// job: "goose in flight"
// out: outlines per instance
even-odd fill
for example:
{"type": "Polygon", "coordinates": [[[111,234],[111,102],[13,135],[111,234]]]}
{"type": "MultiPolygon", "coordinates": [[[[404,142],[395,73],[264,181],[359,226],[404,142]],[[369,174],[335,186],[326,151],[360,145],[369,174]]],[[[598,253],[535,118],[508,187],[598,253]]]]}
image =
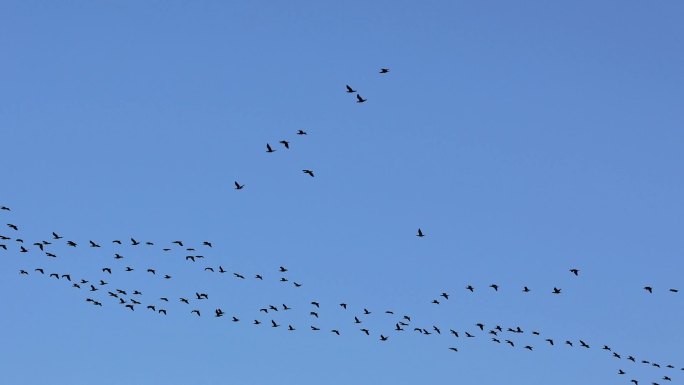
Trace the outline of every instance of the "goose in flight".
{"type": "Polygon", "coordinates": [[[353,88],[348,85],[346,85],[346,92],[349,93],[354,93],[357,91],[353,89],[351,89],[353,88]]]}
{"type": "Polygon", "coordinates": [[[388,73],[391,70],[387,68],[381,68],[379,73],[384,74],[388,73]]]}
{"type": "Polygon", "coordinates": [[[307,135],[307,132],[300,129],[299,131],[298,129],[297,135],[307,135]]]}
{"type": "Polygon", "coordinates": [[[242,185],[240,184],[236,181],[234,183],[236,191],[237,190],[243,189],[245,185],[243,183],[242,185]]]}
{"type": "Polygon", "coordinates": [[[303,173],[310,175],[312,177],[314,177],[314,174],[312,170],[305,169],[301,171],[303,171],[303,173]]]}
{"type": "Polygon", "coordinates": [[[289,149],[289,143],[291,143],[285,140],[281,140],[281,141],[278,142],[284,145],[283,146],[287,149],[289,149]]]}
{"type": "Polygon", "coordinates": [[[367,101],[368,100],[363,98],[358,94],[356,95],[357,101],[357,103],[363,103],[367,101]]]}
{"type": "Polygon", "coordinates": [[[269,153],[275,152],[277,150],[273,150],[269,143],[268,142],[266,146],[267,148],[266,152],[269,153]]]}
{"type": "Polygon", "coordinates": [[[578,276],[579,270],[574,268],[572,269],[569,270],[569,271],[576,276],[578,276]]]}

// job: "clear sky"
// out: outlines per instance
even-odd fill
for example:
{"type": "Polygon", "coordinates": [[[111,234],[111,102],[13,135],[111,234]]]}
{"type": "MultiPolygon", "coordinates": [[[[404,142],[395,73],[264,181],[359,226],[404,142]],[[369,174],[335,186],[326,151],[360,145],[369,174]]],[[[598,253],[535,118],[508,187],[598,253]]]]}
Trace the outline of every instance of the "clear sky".
{"type": "Polygon", "coordinates": [[[208,384],[551,384],[659,382],[664,375],[684,384],[683,332],[684,118],[684,4],[680,1],[166,1],[4,1],[0,1],[0,203],[13,211],[0,211],[0,234],[11,238],[0,252],[0,384],[208,384]],[[110,283],[93,293],[47,276],[51,272],[110,283]],[[133,312],[105,293],[116,288],[143,292],[133,312]],[[58,258],[47,257],[31,243],[51,239],[52,230],[65,237],[47,246],[58,258]],[[192,264],[173,240],[181,240],[205,257],[192,264]],[[524,333],[500,333],[501,345],[485,333],[496,326],[522,328],[524,333]],[[293,310],[264,314],[258,308],[286,303],[293,310]],[[391,330],[405,313],[413,320],[403,333],[391,330]],[[442,335],[421,335],[411,329],[441,327],[442,335]],[[360,104],[344,88],[348,83],[368,101],[360,104]],[[143,308],[150,304],[168,309],[167,317],[143,308]],[[604,343],[623,356],[620,360],[600,348],[604,343]],[[130,246],[130,236],[156,245],[130,246]],[[208,292],[209,300],[197,301],[194,292],[208,292]],[[642,358],[662,365],[661,370],[639,362],[642,358]],[[84,301],[87,296],[103,302],[100,308],[84,301]],[[319,320],[308,314],[320,301],[319,320]],[[451,299],[431,304],[444,291],[451,299]],[[203,271],[221,265],[229,273],[203,271]],[[30,252],[19,253],[18,236],[30,252]],[[219,306],[227,316],[212,317],[219,306]],[[266,142],[277,151],[266,154],[266,142]],[[90,239],[103,247],[87,247],[90,239]],[[235,191],[234,180],[246,186],[235,191]]]}

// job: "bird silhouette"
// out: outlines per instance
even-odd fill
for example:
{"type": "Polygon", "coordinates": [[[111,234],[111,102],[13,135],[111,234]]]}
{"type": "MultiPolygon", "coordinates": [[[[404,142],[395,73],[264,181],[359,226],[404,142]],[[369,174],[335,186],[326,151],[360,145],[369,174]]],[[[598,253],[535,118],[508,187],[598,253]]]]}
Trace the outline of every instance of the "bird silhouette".
{"type": "Polygon", "coordinates": [[[572,269],[569,270],[569,271],[576,276],[578,276],[579,270],[574,268],[572,269]]]}
{"type": "Polygon", "coordinates": [[[314,177],[314,174],[312,170],[305,169],[301,171],[303,171],[303,173],[310,175],[312,177],[314,177]]]}
{"type": "Polygon", "coordinates": [[[287,149],[289,149],[289,143],[291,143],[285,140],[281,140],[281,141],[278,142],[284,145],[283,146],[287,149]]]}
{"type": "Polygon", "coordinates": [[[425,236],[422,231],[420,227],[419,229],[418,227],[417,234],[416,236],[419,237],[423,237],[425,236]]]}
{"type": "Polygon", "coordinates": [[[307,132],[304,131],[300,129],[299,131],[298,129],[297,135],[307,135],[307,132]]]}
{"type": "Polygon", "coordinates": [[[242,185],[240,184],[236,181],[234,182],[235,188],[236,190],[240,190],[244,188],[245,185],[243,183],[242,185]]]}
{"type": "Polygon", "coordinates": [[[388,73],[391,70],[387,68],[381,68],[379,73],[384,74],[388,73]]]}
{"type": "Polygon", "coordinates": [[[266,145],[267,149],[266,152],[269,153],[275,152],[277,150],[273,150],[271,146],[269,146],[271,145],[267,143],[266,145]]]}
{"type": "Polygon", "coordinates": [[[346,85],[346,92],[349,93],[354,93],[357,91],[353,89],[351,89],[353,88],[348,85],[346,85]]]}
{"type": "Polygon", "coordinates": [[[357,103],[363,103],[367,101],[368,100],[363,98],[358,94],[356,95],[357,101],[357,103]]]}
{"type": "Polygon", "coordinates": [[[645,286],[644,289],[645,290],[650,293],[654,292],[653,291],[652,287],[648,286],[645,286]]]}

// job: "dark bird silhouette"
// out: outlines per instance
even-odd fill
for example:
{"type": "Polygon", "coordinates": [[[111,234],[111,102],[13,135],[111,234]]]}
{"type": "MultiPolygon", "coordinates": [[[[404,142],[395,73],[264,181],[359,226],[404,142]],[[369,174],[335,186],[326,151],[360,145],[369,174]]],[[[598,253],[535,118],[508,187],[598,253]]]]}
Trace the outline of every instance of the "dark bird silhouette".
{"type": "Polygon", "coordinates": [[[133,238],[130,238],[131,242],[132,245],[135,246],[140,244],[141,243],[133,238]]]}
{"type": "Polygon", "coordinates": [[[191,313],[192,315],[192,313],[196,313],[198,317],[201,316],[200,311],[195,309],[196,310],[192,310],[191,313]]]}
{"type": "Polygon", "coordinates": [[[183,242],[178,240],[171,242],[175,244],[176,244],[181,247],[183,247],[183,242]]]}
{"type": "Polygon", "coordinates": [[[185,259],[188,260],[192,260],[190,261],[195,262],[195,257],[193,256],[186,256],[185,259]]]}
{"type": "Polygon", "coordinates": [[[243,183],[242,185],[240,184],[236,181],[234,181],[235,189],[238,190],[243,189],[245,185],[243,183]]]}
{"type": "Polygon", "coordinates": [[[0,209],[1,210],[7,211],[11,211],[11,209],[5,206],[1,206],[0,209]]]}
{"type": "Polygon", "coordinates": [[[122,243],[122,241],[120,240],[114,240],[111,242],[117,244],[121,245],[122,243]]]}
{"type": "Polygon", "coordinates": [[[484,328],[484,324],[480,323],[478,323],[475,325],[479,327],[482,332],[484,328]]]}
{"type": "Polygon", "coordinates": [[[97,248],[101,247],[100,245],[91,240],[88,242],[90,243],[90,247],[97,248]]]}
{"type": "Polygon", "coordinates": [[[315,317],[318,318],[318,313],[316,312],[312,312],[314,311],[310,312],[310,316],[311,315],[315,317]]]}
{"type": "Polygon", "coordinates": [[[257,274],[255,277],[255,279],[263,280],[263,277],[261,275],[257,274]]]}
{"type": "Polygon", "coordinates": [[[18,231],[18,227],[16,225],[12,224],[7,224],[8,227],[16,231],[18,231]]]}
{"type": "Polygon", "coordinates": [[[619,369],[618,373],[619,375],[623,375],[626,373],[621,369],[619,369]]]}
{"type": "Polygon", "coordinates": [[[106,272],[110,274],[112,274],[112,272],[110,268],[104,267],[106,268],[102,268],[102,272],[106,272]]]}
{"type": "Polygon", "coordinates": [[[203,246],[207,246],[211,248],[213,247],[212,243],[207,241],[204,241],[203,244],[203,246]]]}
{"type": "Polygon", "coordinates": [[[532,346],[528,345],[527,345],[523,348],[526,349],[527,349],[531,351],[533,350],[532,346]]]}
{"type": "Polygon", "coordinates": [[[382,341],[387,341],[388,339],[389,338],[381,334],[380,339],[382,341]]]}
{"type": "Polygon", "coordinates": [[[349,93],[354,93],[357,91],[353,89],[351,89],[353,88],[348,85],[346,85],[346,92],[349,93]]]}
{"type": "Polygon", "coordinates": [[[240,274],[236,273],[233,273],[233,274],[236,278],[245,279],[245,277],[240,274]]]}
{"type": "Polygon", "coordinates": [[[364,309],[364,314],[367,315],[371,314],[371,312],[365,308],[364,309]]]}
{"type": "Polygon", "coordinates": [[[363,103],[367,101],[368,100],[363,98],[358,94],[356,95],[357,101],[357,103],[363,103]]]}
{"type": "Polygon", "coordinates": [[[333,333],[334,333],[339,336],[340,334],[340,332],[338,330],[334,329],[330,331],[333,333]]]}
{"type": "Polygon", "coordinates": [[[48,276],[51,277],[56,277],[54,278],[59,279],[59,275],[56,273],[52,273],[48,276]]]}
{"type": "Polygon", "coordinates": [[[359,330],[363,332],[367,335],[369,335],[369,331],[370,330],[363,328],[359,330]]]}
{"type": "Polygon", "coordinates": [[[552,346],[554,345],[554,341],[551,339],[547,339],[544,341],[550,342],[548,343],[552,346]]]}
{"type": "Polygon", "coordinates": [[[277,324],[274,320],[271,320],[272,326],[272,327],[276,328],[274,327],[278,327],[281,325],[277,324]]]}
{"type": "Polygon", "coordinates": [[[506,340],[504,341],[510,345],[510,346],[514,347],[514,343],[510,340],[506,340]]]}
{"type": "Polygon", "coordinates": [[[214,272],[214,269],[211,267],[205,267],[206,268],[203,270],[208,271],[214,272]]]}
{"type": "Polygon", "coordinates": [[[524,286],[523,291],[524,292],[526,293],[531,291],[530,290],[527,286],[524,286]]]}
{"type": "Polygon", "coordinates": [[[28,272],[24,270],[20,270],[20,274],[22,275],[26,275],[30,274],[28,272]]]}
{"type": "Polygon", "coordinates": [[[63,273],[62,278],[64,278],[68,281],[71,282],[71,278],[70,274],[64,274],[63,273]]]}
{"type": "Polygon", "coordinates": [[[452,329],[450,329],[450,333],[456,337],[458,338],[459,336],[458,332],[452,329]]]}
{"type": "Polygon", "coordinates": [[[451,350],[455,352],[458,352],[458,349],[454,347],[449,347],[449,350],[451,350]]]}
{"type": "Polygon", "coordinates": [[[189,304],[189,300],[185,298],[180,298],[180,301],[184,303],[189,304]]]}
{"type": "Polygon", "coordinates": [[[67,241],[67,246],[74,247],[78,246],[77,245],[75,242],[71,241],[67,241]]]}
{"type": "Polygon", "coordinates": [[[281,280],[279,281],[283,282],[287,282],[288,280],[288,279],[283,277],[279,279],[281,280]]]}
{"type": "Polygon", "coordinates": [[[46,252],[46,256],[53,257],[51,258],[55,258],[58,257],[54,254],[49,252],[46,252]]]}
{"type": "Polygon", "coordinates": [[[40,272],[42,274],[44,274],[44,270],[41,268],[37,268],[33,271],[40,272]]]}
{"type": "Polygon", "coordinates": [[[339,304],[343,309],[347,309],[347,305],[346,303],[343,303],[339,304]]]}
{"type": "Polygon", "coordinates": [[[581,346],[586,348],[590,348],[590,346],[583,341],[581,339],[580,342],[581,346]]]}
{"type": "Polygon", "coordinates": [[[224,313],[220,308],[216,308],[218,309],[215,309],[215,317],[221,317],[225,314],[224,313]]]}
{"type": "Polygon", "coordinates": [[[310,175],[312,177],[314,177],[314,174],[312,170],[305,169],[301,171],[305,172],[303,173],[310,175]]]}
{"type": "Polygon", "coordinates": [[[498,343],[500,343],[500,340],[496,338],[492,337],[492,341],[498,343]]]}
{"type": "Polygon", "coordinates": [[[466,337],[470,338],[474,338],[475,336],[470,334],[469,332],[465,332],[466,337]]]}
{"type": "Polygon", "coordinates": [[[153,269],[150,268],[145,271],[156,275],[156,271],[157,270],[153,269]]]}
{"type": "Polygon", "coordinates": [[[579,270],[574,268],[572,269],[569,270],[569,271],[576,276],[578,276],[579,270]]]}
{"type": "Polygon", "coordinates": [[[566,340],[565,343],[566,344],[572,347],[573,345],[574,344],[570,341],[566,340]]]}
{"type": "Polygon", "coordinates": [[[668,290],[671,292],[676,293],[680,290],[676,289],[673,288],[668,290]]]}
{"type": "Polygon", "coordinates": [[[447,293],[443,292],[440,296],[444,297],[447,301],[449,299],[449,295],[447,293]]]}
{"type": "Polygon", "coordinates": [[[114,259],[123,259],[124,257],[117,253],[115,253],[115,255],[114,259]]]}
{"type": "Polygon", "coordinates": [[[645,286],[644,289],[645,290],[650,293],[652,293],[653,290],[652,287],[648,286],[645,286]]]}
{"type": "Polygon", "coordinates": [[[273,150],[270,145],[270,143],[269,145],[268,142],[266,146],[267,148],[266,152],[269,153],[275,152],[277,150],[273,150]]]}
{"type": "Polygon", "coordinates": [[[27,253],[28,251],[24,246],[20,246],[20,252],[23,253],[27,253]]]}
{"type": "Polygon", "coordinates": [[[354,316],[354,323],[356,324],[360,324],[361,322],[362,321],[358,318],[360,317],[354,316]]]}
{"type": "Polygon", "coordinates": [[[554,287],[552,294],[561,294],[561,289],[554,287]]]}
{"type": "Polygon", "coordinates": [[[496,291],[498,291],[498,286],[499,285],[493,284],[488,287],[490,287],[494,289],[496,291]]]}
{"type": "Polygon", "coordinates": [[[285,140],[282,140],[278,142],[284,145],[283,146],[287,149],[289,149],[289,142],[285,140]]]}
{"type": "Polygon", "coordinates": [[[130,304],[125,305],[126,308],[130,308],[132,312],[133,310],[134,312],[134,305],[130,304]]]}
{"type": "Polygon", "coordinates": [[[233,316],[232,317],[232,322],[238,322],[239,320],[237,317],[233,316]]]}
{"type": "Polygon", "coordinates": [[[440,304],[441,303],[437,300],[435,299],[430,303],[436,304],[440,304]]]}
{"type": "Polygon", "coordinates": [[[296,287],[301,287],[302,285],[302,284],[295,282],[293,282],[293,285],[296,287]]]}
{"type": "Polygon", "coordinates": [[[134,269],[129,266],[127,266],[125,271],[127,272],[134,271],[134,269]]]}
{"type": "Polygon", "coordinates": [[[306,132],[302,130],[298,130],[297,135],[307,135],[307,132],[306,132]]]}
{"type": "Polygon", "coordinates": [[[468,290],[472,292],[474,292],[474,288],[470,285],[469,285],[465,288],[468,290]]]}
{"type": "Polygon", "coordinates": [[[420,228],[418,228],[417,235],[415,236],[419,237],[423,237],[425,236],[420,228]]]}
{"type": "Polygon", "coordinates": [[[388,73],[391,70],[387,68],[381,68],[379,73],[384,74],[388,73]]]}
{"type": "Polygon", "coordinates": [[[319,331],[320,329],[320,328],[313,326],[311,326],[311,330],[314,331],[319,331]]]}
{"type": "Polygon", "coordinates": [[[164,309],[159,309],[158,312],[159,314],[163,314],[166,315],[167,313],[168,312],[164,309]]]}

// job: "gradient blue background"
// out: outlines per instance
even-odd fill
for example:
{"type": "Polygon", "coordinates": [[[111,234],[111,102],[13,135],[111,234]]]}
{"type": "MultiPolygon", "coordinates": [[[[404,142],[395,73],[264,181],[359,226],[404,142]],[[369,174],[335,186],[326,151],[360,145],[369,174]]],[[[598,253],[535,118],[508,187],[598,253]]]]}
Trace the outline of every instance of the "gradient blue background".
{"type": "Polygon", "coordinates": [[[0,1],[0,204],[13,207],[0,221],[19,224],[22,237],[31,243],[56,231],[84,246],[90,238],[103,244],[102,250],[54,246],[59,259],[0,250],[0,384],[454,384],[628,384],[631,377],[649,384],[667,374],[683,384],[682,296],[665,290],[683,286],[684,119],[684,4],[680,1],[343,1],[232,2],[206,1],[5,1],[0,1]],[[147,295],[210,292],[206,312],[219,305],[244,321],[192,316],[175,302],[167,318],[143,311],[128,312],[108,302],[98,310],[82,301],[86,294],[36,275],[18,276],[17,269],[38,267],[93,276],[102,266],[114,266],[111,239],[133,237],[163,245],[180,238],[191,244],[214,241],[207,261],[192,265],[175,256],[123,247],[128,259],[116,266],[159,267],[179,277],[167,283],[144,275],[111,276],[123,286],[140,289],[147,295]],[[526,333],[515,340],[536,346],[534,352],[491,343],[484,334],[470,340],[392,333],[384,309],[412,315],[415,324],[475,332],[475,322],[536,329],[557,341],[586,339],[593,349],[550,347],[526,333]],[[260,306],[285,302],[295,307],[290,316],[297,333],[245,324],[260,306]],[[375,311],[367,322],[373,333],[390,332],[387,344],[361,334],[351,322],[363,306],[375,311]],[[677,366],[676,372],[615,359],[597,348],[605,342],[622,354],[677,366]],[[220,264],[232,271],[267,276],[263,283],[202,272],[201,267],[220,264]],[[321,301],[321,334],[308,332],[310,300],[321,301]],[[289,267],[289,277],[305,284],[299,290],[275,281],[280,264],[289,267]],[[292,150],[266,154],[264,146],[290,139],[292,150]],[[351,84],[369,101],[359,105],[343,88],[351,84]],[[444,290],[454,297],[438,307],[429,302],[444,290]],[[335,305],[343,300],[351,305],[347,314],[335,305]],[[234,179],[246,184],[243,191],[232,190],[234,179]],[[471,296],[462,288],[469,283],[479,289],[471,296]],[[563,296],[551,296],[552,286],[562,287],[563,296]],[[306,167],[317,172],[313,179],[300,172],[306,167]],[[528,296],[519,292],[523,284],[534,289],[528,296]],[[567,272],[572,266],[582,270],[579,278],[567,272]],[[647,283],[655,288],[653,296],[642,292],[647,283]],[[293,134],[300,128],[310,133],[304,138],[293,134]],[[378,75],[379,67],[390,67],[390,74],[378,75]],[[485,288],[496,281],[499,294],[485,288]],[[414,237],[420,226],[428,237],[414,237]],[[340,338],[326,331],[340,327],[340,338]]]}

